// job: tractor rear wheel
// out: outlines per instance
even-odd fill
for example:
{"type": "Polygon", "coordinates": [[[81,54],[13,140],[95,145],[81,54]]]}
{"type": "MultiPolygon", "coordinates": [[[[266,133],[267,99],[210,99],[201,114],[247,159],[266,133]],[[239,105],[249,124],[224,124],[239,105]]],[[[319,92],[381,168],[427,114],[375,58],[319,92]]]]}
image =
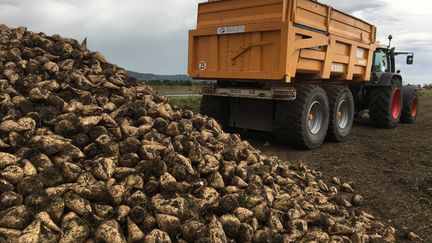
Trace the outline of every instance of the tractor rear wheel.
{"type": "Polygon", "coordinates": [[[330,117],[329,128],[327,134],[326,139],[333,142],[342,142],[346,140],[350,133],[353,125],[354,115],[354,101],[353,96],[350,90],[347,86],[339,85],[330,85],[324,87],[328,97],[329,101],[330,113],[330,117]]]}
{"type": "Polygon", "coordinates": [[[224,97],[212,96],[208,96],[204,95],[202,98],[200,108],[200,113],[204,115],[206,115],[213,118],[221,124],[224,129],[228,128],[229,115],[228,110],[229,98],[224,97]]]}
{"type": "Polygon", "coordinates": [[[296,100],[292,101],[278,101],[275,108],[275,116],[273,128],[273,132],[280,141],[287,144],[304,149],[316,149],[322,144],[327,133],[329,121],[329,104],[327,96],[325,92],[321,87],[313,85],[304,85],[300,86],[296,86],[297,92],[296,100]]]}
{"type": "Polygon", "coordinates": [[[403,106],[401,120],[402,123],[406,123],[411,124],[415,123],[418,114],[419,98],[417,89],[413,86],[404,86],[402,90],[403,92],[403,106]]]}
{"type": "Polygon", "coordinates": [[[370,115],[371,119],[376,126],[384,128],[396,128],[400,120],[402,112],[402,84],[400,80],[394,79],[390,86],[382,87],[374,87],[370,95],[370,115]]]}

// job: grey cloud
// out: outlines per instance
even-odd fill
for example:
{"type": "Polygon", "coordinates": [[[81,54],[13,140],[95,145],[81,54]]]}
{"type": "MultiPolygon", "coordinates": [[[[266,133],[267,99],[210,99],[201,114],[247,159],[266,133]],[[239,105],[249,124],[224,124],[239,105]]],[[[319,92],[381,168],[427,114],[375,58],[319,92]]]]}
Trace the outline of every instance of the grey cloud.
{"type": "Polygon", "coordinates": [[[136,70],[144,72],[149,72],[161,74],[182,74],[186,73],[187,67],[186,61],[187,57],[187,41],[186,34],[182,33],[178,33],[178,35],[169,38],[161,39],[146,40],[145,44],[131,40],[125,40],[120,43],[110,42],[96,42],[89,39],[89,44],[90,48],[102,51],[109,61],[120,64],[125,67],[131,70],[136,70]]]}
{"type": "Polygon", "coordinates": [[[371,0],[357,1],[335,0],[324,0],[320,2],[322,2],[330,5],[334,7],[335,9],[342,10],[349,13],[353,13],[360,10],[366,10],[371,11],[377,9],[381,9],[385,7],[386,5],[385,1],[381,0],[371,0]]]}
{"type": "Polygon", "coordinates": [[[80,0],[76,1],[66,0],[40,0],[36,1],[24,0],[18,0],[19,8],[12,12],[4,11],[0,7],[0,13],[4,16],[8,16],[9,21],[16,25],[23,24],[27,26],[42,26],[51,31],[64,31],[76,33],[81,31],[96,32],[98,36],[106,38],[123,38],[126,36],[133,38],[137,38],[142,37],[151,38],[167,36],[173,31],[189,27],[194,23],[195,15],[196,1],[192,0],[187,1],[177,0],[144,1],[134,0],[127,0],[123,1],[109,0],[96,0],[88,1],[80,0]]]}
{"type": "Polygon", "coordinates": [[[18,6],[19,4],[20,3],[14,0],[4,0],[0,3],[3,5],[5,5],[18,6]]]}

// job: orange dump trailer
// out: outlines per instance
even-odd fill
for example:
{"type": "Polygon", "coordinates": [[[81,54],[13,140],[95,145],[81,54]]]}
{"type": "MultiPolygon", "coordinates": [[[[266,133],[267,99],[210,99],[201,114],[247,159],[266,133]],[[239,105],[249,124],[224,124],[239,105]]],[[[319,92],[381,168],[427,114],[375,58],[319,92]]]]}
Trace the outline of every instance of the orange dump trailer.
{"type": "Polygon", "coordinates": [[[418,96],[415,88],[411,86],[402,87],[402,75],[396,68],[395,56],[407,55],[407,64],[413,64],[414,53],[408,52],[397,52],[390,45],[384,47],[378,46],[375,26],[355,17],[313,0],[220,0],[200,3],[198,7],[197,27],[189,32],[188,72],[192,78],[202,80],[216,80],[216,84],[203,87],[202,92],[201,113],[214,117],[226,128],[234,127],[272,132],[283,142],[306,149],[313,149],[321,145],[325,138],[338,142],[346,140],[351,130],[355,115],[366,109],[370,110],[370,116],[373,122],[380,127],[393,128],[400,122],[414,123],[417,113],[418,96]]]}
{"type": "Polygon", "coordinates": [[[199,4],[198,13],[197,30],[190,30],[189,53],[189,73],[193,78],[206,79],[243,79],[266,80],[282,80],[289,82],[298,75],[307,74],[312,79],[337,79],[362,81],[370,79],[373,54],[377,46],[376,37],[376,28],[368,23],[315,1],[307,0],[226,0],[222,1],[207,2],[199,4]]]}

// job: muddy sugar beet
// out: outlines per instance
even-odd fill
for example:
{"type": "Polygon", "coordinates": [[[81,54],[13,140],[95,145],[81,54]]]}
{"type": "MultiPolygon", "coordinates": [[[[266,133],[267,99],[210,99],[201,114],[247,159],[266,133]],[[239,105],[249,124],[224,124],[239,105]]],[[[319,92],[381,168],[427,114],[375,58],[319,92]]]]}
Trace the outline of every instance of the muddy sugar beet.
{"type": "Polygon", "coordinates": [[[302,164],[294,165],[265,156],[235,135],[224,133],[218,123],[213,119],[169,106],[166,98],[156,95],[152,89],[127,76],[125,70],[107,62],[101,53],[88,51],[86,44],[56,35],[50,36],[29,32],[24,28],[12,29],[2,26],[0,41],[0,238],[8,242],[326,242],[395,242],[394,229],[386,227],[372,216],[355,207],[362,203],[363,198],[352,193],[355,188],[345,183],[327,184],[321,180],[321,173],[307,168],[302,164]]]}

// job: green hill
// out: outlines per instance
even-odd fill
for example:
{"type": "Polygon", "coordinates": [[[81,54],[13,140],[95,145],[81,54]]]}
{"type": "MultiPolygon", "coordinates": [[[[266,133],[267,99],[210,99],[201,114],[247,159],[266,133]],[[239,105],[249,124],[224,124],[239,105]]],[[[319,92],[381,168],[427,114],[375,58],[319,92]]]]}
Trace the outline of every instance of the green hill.
{"type": "Polygon", "coordinates": [[[174,75],[160,75],[149,73],[142,73],[130,71],[127,71],[128,75],[132,77],[134,77],[139,80],[160,80],[179,81],[190,81],[192,80],[189,76],[184,74],[174,75]]]}

